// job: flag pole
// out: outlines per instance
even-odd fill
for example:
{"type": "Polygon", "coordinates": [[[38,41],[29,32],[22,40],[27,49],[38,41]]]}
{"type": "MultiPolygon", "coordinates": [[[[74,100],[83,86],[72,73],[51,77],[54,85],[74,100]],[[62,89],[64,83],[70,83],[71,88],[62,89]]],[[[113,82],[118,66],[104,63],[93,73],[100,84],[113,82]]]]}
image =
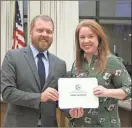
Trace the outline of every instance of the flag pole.
{"type": "Polygon", "coordinates": [[[14,26],[15,23],[15,19],[16,9],[16,1],[15,1],[14,5],[14,9],[13,22],[13,33],[14,31],[15,24],[14,26]]]}
{"type": "Polygon", "coordinates": [[[16,0],[14,2],[14,7],[13,11],[14,9],[13,15],[14,13],[13,18],[13,28],[12,33],[13,37],[13,41],[12,50],[15,44],[14,39],[14,34],[15,24],[15,20],[16,8],[16,0]]]}

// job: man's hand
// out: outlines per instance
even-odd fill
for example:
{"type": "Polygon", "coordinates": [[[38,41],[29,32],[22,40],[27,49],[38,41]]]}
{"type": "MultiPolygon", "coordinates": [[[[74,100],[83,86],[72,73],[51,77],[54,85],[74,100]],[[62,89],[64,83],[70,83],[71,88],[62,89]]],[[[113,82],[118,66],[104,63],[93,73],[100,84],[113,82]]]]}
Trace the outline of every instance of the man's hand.
{"type": "Polygon", "coordinates": [[[59,94],[58,94],[57,90],[56,90],[53,88],[48,87],[45,91],[41,93],[41,102],[46,102],[48,100],[57,101],[58,99],[59,94]]]}
{"type": "Polygon", "coordinates": [[[69,110],[69,113],[72,118],[79,118],[83,116],[84,115],[84,111],[83,108],[73,108],[69,110]]]}

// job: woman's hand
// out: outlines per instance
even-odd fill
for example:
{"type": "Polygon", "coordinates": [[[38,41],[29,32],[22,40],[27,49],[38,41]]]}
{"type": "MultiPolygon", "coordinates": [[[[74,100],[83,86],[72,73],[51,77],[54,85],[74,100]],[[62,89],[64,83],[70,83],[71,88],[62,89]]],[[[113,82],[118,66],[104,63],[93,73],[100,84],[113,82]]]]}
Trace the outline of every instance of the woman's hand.
{"type": "Polygon", "coordinates": [[[84,115],[84,111],[83,108],[73,108],[69,110],[69,113],[72,118],[79,118],[83,116],[84,115]]]}
{"type": "Polygon", "coordinates": [[[100,85],[97,87],[95,87],[93,92],[95,96],[102,97],[109,97],[118,99],[122,100],[126,98],[128,95],[122,88],[114,89],[108,89],[100,85]]]}
{"type": "Polygon", "coordinates": [[[98,85],[100,86],[95,87],[93,92],[95,96],[102,97],[107,97],[108,95],[108,90],[110,90],[106,88],[101,85],[98,85]]]}

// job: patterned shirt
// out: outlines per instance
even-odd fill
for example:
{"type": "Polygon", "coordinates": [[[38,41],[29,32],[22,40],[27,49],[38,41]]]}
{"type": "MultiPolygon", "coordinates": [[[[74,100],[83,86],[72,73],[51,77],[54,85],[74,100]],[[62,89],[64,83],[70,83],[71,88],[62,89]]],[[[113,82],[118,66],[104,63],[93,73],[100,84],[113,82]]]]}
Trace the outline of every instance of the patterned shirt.
{"type": "MultiPolygon", "coordinates": [[[[71,73],[71,77],[96,77],[98,80],[98,84],[104,86],[105,88],[112,89],[122,88],[128,95],[124,100],[130,98],[131,94],[132,87],[131,86],[131,78],[127,71],[125,67],[122,63],[121,59],[112,54],[111,55],[107,57],[107,65],[105,71],[101,74],[99,74],[95,73],[95,67],[97,60],[98,59],[94,56],[93,55],[92,62],[89,66],[88,61],[84,60],[83,69],[79,75],[77,75],[75,65],[76,62],[74,62],[72,68],[71,73]]],[[[91,108],[87,109],[84,109],[84,116],[80,118],[75,118],[77,119],[71,118],[70,121],[70,127],[120,127],[120,120],[118,112],[118,99],[107,97],[99,97],[99,107],[96,109],[91,108]]]]}

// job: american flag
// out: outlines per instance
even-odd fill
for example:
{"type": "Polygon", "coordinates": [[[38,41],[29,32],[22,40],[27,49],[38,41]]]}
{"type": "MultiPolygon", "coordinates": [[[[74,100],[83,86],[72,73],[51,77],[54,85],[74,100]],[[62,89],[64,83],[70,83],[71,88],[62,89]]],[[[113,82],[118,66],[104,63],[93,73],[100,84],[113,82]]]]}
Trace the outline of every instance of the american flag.
{"type": "Polygon", "coordinates": [[[26,47],[26,44],[24,38],[23,23],[22,25],[21,14],[20,13],[18,1],[15,1],[15,19],[14,17],[15,21],[14,19],[14,25],[13,38],[14,42],[12,48],[13,49],[24,47],[26,47]]]}

